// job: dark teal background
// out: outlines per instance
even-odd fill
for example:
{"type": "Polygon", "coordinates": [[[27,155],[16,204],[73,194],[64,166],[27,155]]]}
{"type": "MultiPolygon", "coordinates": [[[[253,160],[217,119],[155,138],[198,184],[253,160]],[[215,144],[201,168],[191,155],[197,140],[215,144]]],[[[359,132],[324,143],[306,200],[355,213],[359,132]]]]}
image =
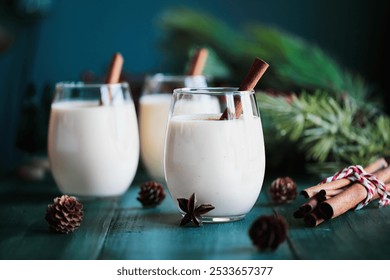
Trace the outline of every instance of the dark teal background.
{"type": "Polygon", "coordinates": [[[389,72],[387,68],[389,64],[388,46],[384,40],[390,36],[388,29],[389,6],[388,1],[359,0],[355,1],[265,0],[261,1],[249,0],[181,1],[177,0],[161,1],[144,0],[140,1],[56,0],[48,1],[0,0],[0,25],[13,39],[11,46],[0,54],[0,171],[11,171],[21,159],[21,153],[15,147],[15,136],[19,120],[21,104],[28,84],[33,83],[40,95],[46,83],[52,85],[57,81],[66,80],[77,80],[84,71],[89,70],[100,76],[104,75],[108,63],[113,53],[119,51],[125,58],[124,70],[130,73],[138,74],[179,71],[170,67],[164,59],[159,45],[164,34],[159,23],[159,18],[165,10],[177,7],[191,7],[215,16],[238,29],[247,23],[257,21],[278,27],[303,38],[323,48],[345,67],[361,74],[369,81],[384,92],[389,92],[387,81],[389,72]],[[26,6],[30,2],[41,3],[40,9],[32,17],[26,6]]]}

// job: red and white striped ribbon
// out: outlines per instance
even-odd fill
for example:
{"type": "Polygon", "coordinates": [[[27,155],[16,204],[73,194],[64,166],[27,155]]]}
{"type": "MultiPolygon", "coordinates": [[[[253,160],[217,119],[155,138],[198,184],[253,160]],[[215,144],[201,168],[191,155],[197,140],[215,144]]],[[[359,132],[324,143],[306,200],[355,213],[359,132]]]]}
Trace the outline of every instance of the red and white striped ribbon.
{"type": "Polygon", "coordinates": [[[364,186],[367,190],[367,196],[365,200],[358,204],[355,210],[358,210],[369,204],[371,202],[376,189],[380,197],[380,199],[378,203],[379,207],[386,206],[390,204],[390,192],[386,191],[386,187],[384,183],[378,179],[375,175],[367,173],[362,166],[358,165],[354,165],[343,169],[339,171],[335,174],[323,180],[322,183],[325,183],[337,180],[346,178],[352,182],[357,182],[364,186]]]}

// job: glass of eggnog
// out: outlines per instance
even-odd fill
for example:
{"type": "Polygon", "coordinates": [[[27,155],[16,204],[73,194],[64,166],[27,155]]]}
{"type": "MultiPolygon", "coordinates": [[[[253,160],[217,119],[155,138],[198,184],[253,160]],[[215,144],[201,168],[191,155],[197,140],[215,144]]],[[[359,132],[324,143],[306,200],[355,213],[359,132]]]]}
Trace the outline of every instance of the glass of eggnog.
{"type": "Polygon", "coordinates": [[[265,151],[262,125],[255,99],[254,91],[239,91],[235,88],[212,88],[183,88],[175,89],[172,98],[166,135],[164,161],[165,175],[167,186],[172,197],[176,202],[178,198],[188,198],[195,192],[198,205],[205,204],[211,204],[216,208],[201,217],[203,222],[228,222],[242,219],[252,208],[256,202],[260,193],[265,173],[265,151]],[[222,113],[228,112],[226,119],[221,119],[222,113]],[[190,109],[199,106],[203,109],[198,111],[190,109]],[[238,102],[240,106],[240,112],[236,117],[238,102]]]}
{"type": "Polygon", "coordinates": [[[140,131],[141,153],[141,158],[144,166],[149,175],[154,179],[159,181],[164,180],[163,161],[164,145],[164,141],[168,118],[172,94],[175,88],[190,87],[203,87],[207,86],[205,76],[199,75],[195,76],[185,75],[170,75],[158,73],[154,75],[146,77],[142,94],[139,103],[139,121],[140,131]]]}
{"type": "Polygon", "coordinates": [[[137,169],[139,158],[139,141],[138,126],[134,103],[131,96],[128,83],[106,84],[86,84],[79,82],[62,82],[56,84],[55,95],[51,107],[48,137],[48,154],[52,173],[56,183],[61,192],[81,198],[94,197],[112,197],[119,196],[126,192],[133,180],[137,169]]]}

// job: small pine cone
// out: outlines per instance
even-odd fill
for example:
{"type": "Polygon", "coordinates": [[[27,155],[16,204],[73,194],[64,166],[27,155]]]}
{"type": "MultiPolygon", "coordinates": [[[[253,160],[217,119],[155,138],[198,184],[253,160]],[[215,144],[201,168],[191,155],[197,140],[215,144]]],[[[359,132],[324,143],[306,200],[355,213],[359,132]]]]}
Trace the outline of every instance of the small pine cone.
{"type": "Polygon", "coordinates": [[[61,197],[56,197],[53,201],[54,203],[48,205],[45,218],[49,225],[51,230],[58,232],[67,234],[77,229],[80,225],[82,221],[83,217],[83,205],[77,201],[75,197],[66,195],[62,195],[61,197]]]}
{"type": "Polygon", "coordinates": [[[269,190],[271,197],[272,201],[276,203],[287,203],[295,200],[297,195],[297,188],[295,182],[289,177],[279,177],[273,181],[269,190]]]}
{"type": "Polygon", "coordinates": [[[286,240],[288,227],[286,222],[284,218],[275,214],[270,216],[262,216],[257,219],[251,226],[249,231],[249,235],[253,243],[260,251],[271,250],[276,250],[278,246],[286,240]]]}
{"type": "Polygon", "coordinates": [[[164,189],[162,185],[154,181],[144,182],[140,187],[140,190],[138,194],[137,200],[141,202],[144,208],[145,207],[154,207],[161,203],[165,198],[165,193],[164,189]]]}

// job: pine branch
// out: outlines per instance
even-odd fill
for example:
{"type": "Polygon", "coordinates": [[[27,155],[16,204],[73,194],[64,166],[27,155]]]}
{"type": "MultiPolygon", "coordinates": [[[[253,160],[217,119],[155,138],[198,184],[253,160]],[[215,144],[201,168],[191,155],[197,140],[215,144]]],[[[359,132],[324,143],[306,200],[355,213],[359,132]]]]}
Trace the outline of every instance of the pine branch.
{"type": "Polygon", "coordinates": [[[277,66],[275,70],[281,81],[293,81],[297,87],[313,90],[319,88],[325,89],[332,92],[338,92],[349,91],[345,84],[345,75],[335,61],[327,55],[319,48],[309,44],[303,40],[296,37],[285,32],[259,24],[255,24],[249,27],[249,31],[251,36],[263,51],[263,55],[277,66]]]}
{"type": "Polygon", "coordinates": [[[380,116],[374,119],[363,119],[361,123],[356,123],[355,118],[360,112],[355,102],[346,96],[339,102],[324,91],[316,91],[313,95],[303,91],[299,97],[294,97],[290,104],[286,99],[265,94],[258,95],[258,102],[261,113],[269,117],[276,127],[280,137],[295,142],[305,153],[307,160],[316,163],[317,173],[322,172],[331,166],[340,165],[359,164],[364,165],[381,156],[390,156],[390,118],[386,116],[380,116]]]}
{"type": "MultiPolygon", "coordinates": [[[[239,82],[248,65],[244,61],[252,62],[253,57],[260,57],[269,62],[271,66],[261,84],[265,88],[270,88],[276,91],[303,92],[298,96],[293,96],[291,100],[263,94],[258,97],[259,104],[267,137],[289,140],[284,145],[296,144],[297,148],[303,151],[309,164],[308,168],[317,173],[331,173],[348,164],[358,164],[365,165],[377,157],[390,155],[390,118],[379,111],[379,106],[369,99],[370,88],[362,77],[345,70],[330,56],[320,48],[286,32],[257,23],[249,24],[246,29],[239,27],[233,28],[205,13],[186,9],[172,9],[162,16],[161,21],[167,33],[168,52],[180,59],[180,53],[186,53],[185,58],[178,63],[182,66],[187,59],[187,51],[192,47],[202,45],[214,50],[217,58],[216,64],[220,63],[231,71],[224,71],[232,85],[239,82]],[[177,43],[172,48],[172,39],[177,43]]],[[[211,67],[209,74],[214,74],[211,67]]]]}
{"type": "Polygon", "coordinates": [[[223,22],[203,12],[181,8],[169,10],[161,16],[161,23],[168,36],[166,41],[170,46],[167,50],[176,54],[185,52],[193,45],[205,45],[215,50],[220,58],[231,70],[231,79],[239,78],[247,70],[244,61],[250,61],[255,57],[260,57],[269,62],[271,66],[267,74],[267,78],[262,84],[277,90],[305,90],[313,91],[317,89],[321,89],[338,96],[347,94],[355,99],[359,104],[363,104],[369,93],[369,89],[362,77],[352,74],[344,69],[330,56],[320,48],[286,32],[258,23],[248,24],[247,28],[239,27],[235,29],[223,22]],[[173,51],[171,43],[173,39],[177,42],[173,51]]]}

